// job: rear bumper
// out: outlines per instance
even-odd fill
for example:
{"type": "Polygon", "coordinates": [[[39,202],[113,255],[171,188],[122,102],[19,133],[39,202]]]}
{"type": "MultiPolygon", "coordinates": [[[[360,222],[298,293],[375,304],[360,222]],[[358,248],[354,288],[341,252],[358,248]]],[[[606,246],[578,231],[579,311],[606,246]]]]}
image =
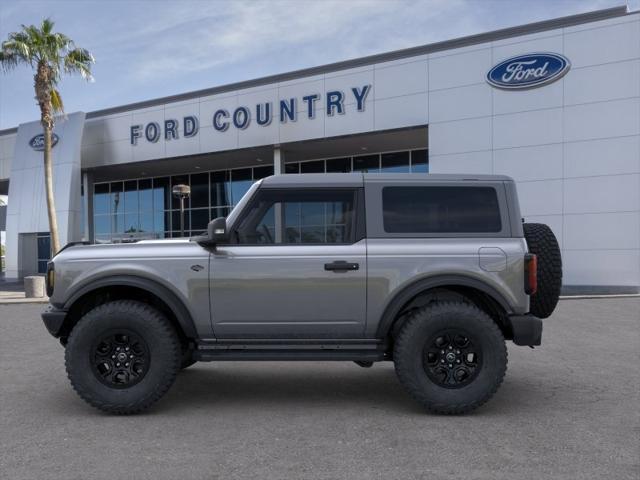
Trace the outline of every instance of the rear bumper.
{"type": "Polygon", "coordinates": [[[513,341],[516,345],[527,346],[536,346],[541,345],[541,339],[543,327],[541,319],[530,314],[524,315],[514,315],[509,317],[513,334],[513,341]]]}
{"type": "Polygon", "coordinates": [[[66,310],[59,310],[54,307],[50,306],[41,315],[44,323],[47,329],[52,336],[59,338],[62,330],[65,318],[66,318],[67,312],[66,310]]]}

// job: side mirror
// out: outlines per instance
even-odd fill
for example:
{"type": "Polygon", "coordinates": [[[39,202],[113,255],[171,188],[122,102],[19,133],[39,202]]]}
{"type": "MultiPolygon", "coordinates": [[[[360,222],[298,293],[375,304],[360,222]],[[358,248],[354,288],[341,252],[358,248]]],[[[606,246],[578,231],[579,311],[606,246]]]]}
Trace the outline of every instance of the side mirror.
{"type": "Polygon", "coordinates": [[[226,221],[226,217],[219,217],[209,222],[208,227],[208,236],[211,241],[215,244],[222,243],[226,243],[228,239],[228,235],[226,221]]]}
{"type": "Polygon", "coordinates": [[[214,246],[220,243],[226,243],[228,240],[228,235],[226,221],[226,217],[219,217],[209,222],[207,229],[207,234],[195,237],[192,240],[204,246],[214,246]]]}

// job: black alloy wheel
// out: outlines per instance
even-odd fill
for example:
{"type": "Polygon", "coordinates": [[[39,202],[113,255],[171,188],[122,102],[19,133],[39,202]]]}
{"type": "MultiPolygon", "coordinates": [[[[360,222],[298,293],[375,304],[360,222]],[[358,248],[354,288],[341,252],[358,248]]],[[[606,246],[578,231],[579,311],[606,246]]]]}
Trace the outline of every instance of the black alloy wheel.
{"type": "Polygon", "coordinates": [[[460,388],[471,383],[475,378],[482,367],[481,363],[482,359],[481,346],[473,341],[471,337],[466,331],[459,329],[449,329],[436,333],[425,345],[423,356],[424,368],[429,378],[436,384],[445,388],[460,388]]]}
{"type": "Polygon", "coordinates": [[[99,340],[95,343],[91,353],[92,368],[99,381],[111,388],[129,388],[142,380],[148,371],[151,359],[149,350],[143,339],[135,331],[124,330],[114,331],[102,335],[99,340]]]}

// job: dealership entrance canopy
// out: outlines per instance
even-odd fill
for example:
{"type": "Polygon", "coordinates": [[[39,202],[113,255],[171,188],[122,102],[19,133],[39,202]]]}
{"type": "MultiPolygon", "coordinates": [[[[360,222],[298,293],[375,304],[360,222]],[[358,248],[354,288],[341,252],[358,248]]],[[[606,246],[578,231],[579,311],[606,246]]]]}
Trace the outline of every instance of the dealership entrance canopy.
{"type": "MultiPolygon", "coordinates": [[[[186,203],[185,236],[204,230],[209,220],[227,214],[253,181],[274,174],[325,172],[489,173],[510,175],[517,181],[522,211],[526,221],[550,224],[562,246],[566,291],[637,292],[640,286],[640,13],[617,7],[208,89],[87,113],[72,113],[56,125],[53,151],[55,194],[62,243],[83,240],[100,243],[181,236],[179,201],[170,194],[173,185],[188,184],[192,192],[186,203]]],[[[50,253],[43,183],[41,126],[36,121],[0,132],[0,194],[8,194],[6,213],[6,278],[17,278],[44,270],[50,253]]]]}

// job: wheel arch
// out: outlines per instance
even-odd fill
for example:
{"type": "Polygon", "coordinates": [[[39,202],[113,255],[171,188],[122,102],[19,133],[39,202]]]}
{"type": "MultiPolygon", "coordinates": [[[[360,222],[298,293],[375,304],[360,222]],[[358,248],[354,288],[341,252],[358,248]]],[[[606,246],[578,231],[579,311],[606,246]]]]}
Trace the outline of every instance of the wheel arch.
{"type": "Polygon", "coordinates": [[[153,280],[133,275],[116,275],[93,280],[86,285],[73,292],[64,303],[64,309],[68,311],[61,334],[61,338],[65,338],[83,314],[92,308],[107,301],[126,298],[150,304],[163,312],[173,324],[182,340],[187,342],[198,337],[192,316],[182,300],[168,288],[153,280]]]}
{"type": "Polygon", "coordinates": [[[508,301],[497,289],[486,283],[474,278],[456,274],[447,274],[420,279],[406,286],[396,293],[392,299],[387,305],[380,319],[376,334],[378,338],[388,338],[402,321],[404,314],[410,310],[417,299],[444,292],[448,292],[466,299],[488,313],[498,324],[506,338],[512,337],[510,324],[506,319],[507,314],[512,311],[508,301]]]}

